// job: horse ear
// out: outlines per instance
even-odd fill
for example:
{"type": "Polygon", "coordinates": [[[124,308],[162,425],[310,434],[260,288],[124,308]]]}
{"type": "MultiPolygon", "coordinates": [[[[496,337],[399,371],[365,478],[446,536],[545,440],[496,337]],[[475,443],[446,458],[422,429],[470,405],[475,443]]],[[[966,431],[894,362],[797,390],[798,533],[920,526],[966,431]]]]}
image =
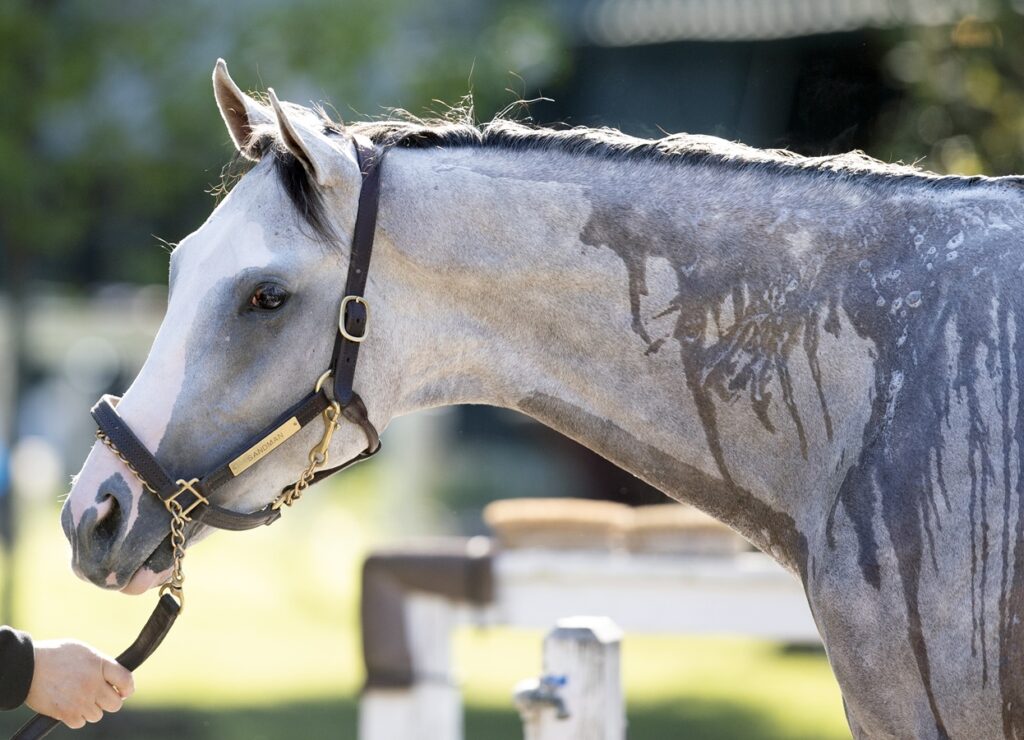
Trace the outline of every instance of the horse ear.
{"type": "Polygon", "coordinates": [[[213,72],[213,86],[218,107],[227,127],[233,142],[240,153],[250,159],[256,159],[252,146],[252,134],[255,128],[261,125],[274,123],[268,110],[252,98],[241,91],[229,75],[226,63],[223,59],[218,59],[213,72]]]}
{"type": "Polygon", "coordinates": [[[347,147],[343,152],[334,147],[323,133],[300,116],[289,115],[272,88],[268,88],[268,94],[283,144],[302,164],[313,180],[323,187],[329,187],[345,182],[346,170],[359,170],[354,158],[348,151],[347,147]]]}

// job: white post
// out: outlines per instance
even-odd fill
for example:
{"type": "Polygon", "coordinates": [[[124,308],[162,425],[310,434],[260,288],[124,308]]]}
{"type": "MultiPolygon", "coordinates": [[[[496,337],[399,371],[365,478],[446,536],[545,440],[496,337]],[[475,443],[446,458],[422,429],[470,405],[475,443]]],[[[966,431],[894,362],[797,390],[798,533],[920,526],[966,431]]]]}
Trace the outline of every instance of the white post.
{"type": "Polygon", "coordinates": [[[626,727],[624,702],[620,676],[620,645],[622,632],[613,621],[605,617],[575,617],[559,620],[544,641],[544,676],[517,684],[514,701],[524,721],[524,740],[624,740],[626,727]]]}
{"type": "Polygon", "coordinates": [[[398,740],[406,738],[429,738],[433,740],[463,740],[462,695],[453,675],[450,645],[456,617],[453,605],[443,597],[414,592],[405,599],[407,633],[410,650],[417,673],[416,684],[407,688],[372,688],[362,694],[359,709],[359,740],[398,740]]]}

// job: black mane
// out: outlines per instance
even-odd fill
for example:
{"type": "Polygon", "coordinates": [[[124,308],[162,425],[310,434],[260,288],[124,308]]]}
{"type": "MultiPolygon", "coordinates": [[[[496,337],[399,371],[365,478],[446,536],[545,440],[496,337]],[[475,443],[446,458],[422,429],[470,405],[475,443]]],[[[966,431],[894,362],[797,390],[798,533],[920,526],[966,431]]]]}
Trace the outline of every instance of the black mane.
{"type": "MultiPolygon", "coordinates": [[[[615,129],[582,127],[560,128],[538,127],[500,118],[484,124],[443,120],[403,119],[353,123],[346,130],[364,135],[381,146],[412,149],[474,147],[516,152],[556,152],[575,157],[598,157],[603,159],[649,162],[664,161],[761,170],[779,173],[800,171],[842,178],[866,177],[879,182],[892,183],[910,180],[932,187],[956,187],[992,179],[982,176],[940,175],[901,163],[890,164],[869,156],[861,151],[811,158],[785,149],[760,149],[710,136],[674,134],[658,139],[647,139],[630,136],[615,129]]],[[[327,131],[341,132],[336,125],[328,124],[327,131]]]]}

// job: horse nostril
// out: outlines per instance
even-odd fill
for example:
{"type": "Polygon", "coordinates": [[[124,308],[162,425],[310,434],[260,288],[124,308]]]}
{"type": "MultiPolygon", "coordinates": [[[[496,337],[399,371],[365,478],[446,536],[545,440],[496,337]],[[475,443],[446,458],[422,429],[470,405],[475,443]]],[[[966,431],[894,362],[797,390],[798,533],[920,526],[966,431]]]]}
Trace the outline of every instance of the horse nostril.
{"type": "Polygon", "coordinates": [[[103,498],[98,507],[98,515],[94,533],[97,539],[104,542],[108,542],[114,539],[119,531],[122,517],[121,508],[116,497],[108,494],[103,498]]]}

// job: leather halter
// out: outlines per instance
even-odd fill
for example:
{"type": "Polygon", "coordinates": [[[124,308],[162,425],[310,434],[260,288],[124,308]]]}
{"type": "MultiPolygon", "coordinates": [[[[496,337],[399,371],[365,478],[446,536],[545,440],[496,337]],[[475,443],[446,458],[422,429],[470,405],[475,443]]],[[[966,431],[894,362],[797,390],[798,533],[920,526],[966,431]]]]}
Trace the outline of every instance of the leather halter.
{"type": "MultiPolygon", "coordinates": [[[[360,345],[367,335],[369,314],[364,294],[373,245],[380,190],[380,167],[385,151],[359,136],[353,137],[362,178],[345,294],[340,307],[330,368],[319,378],[312,392],[279,416],[277,420],[238,448],[228,460],[200,478],[175,481],[115,410],[119,397],[103,396],[91,410],[101,436],[151,493],[155,494],[168,509],[176,509],[185,521],[197,521],[219,529],[244,530],[272,523],[281,517],[281,503],[292,503],[290,498],[282,498],[291,486],[272,504],[251,513],[235,512],[211,503],[212,494],[274,451],[278,445],[321,416],[329,426],[320,445],[327,445],[338,419],[328,416],[336,403],[339,416],[360,427],[369,441],[366,450],[339,466],[318,470],[311,464],[307,486],[377,454],[381,447],[378,432],[369,419],[365,404],[352,387],[360,345]],[[327,376],[333,376],[333,400],[323,386],[327,376]]],[[[161,594],[156,607],[134,643],[116,659],[119,663],[134,672],[160,645],[180,613],[183,604],[181,591],[161,594]]],[[[61,724],[55,719],[38,713],[13,735],[11,740],[38,740],[61,724]]]]}
{"type": "MultiPolygon", "coordinates": [[[[216,491],[271,453],[279,444],[322,415],[333,403],[320,381],[315,389],[299,402],[281,414],[275,421],[238,447],[226,461],[200,477],[192,479],[185,485],[171,477],[115,410],[119,397],[103,396],[91,410],[100,432],[107,437],[123,459],[164,503],[175,499],[189,518],[215,528],[239,531],[273,523],[281,517],[281,507],[272,504],[251,513],[234,512],[211,502],[216,491]]],[[[313,483],[375,455],[381,448],[378,432],[369,419],[365,404],[352,387],[360,347],[368,329],[368,307],[363,295],[372,251],[380,190],[380,166],[384,151],[355,136],[356,150],[362,177],[347,280],[338,319],[331,364],[333,399],[340,407],[341,416],[362,429],[368,441],[367,449],[342,465],[315,472],[313,483]]]]}

